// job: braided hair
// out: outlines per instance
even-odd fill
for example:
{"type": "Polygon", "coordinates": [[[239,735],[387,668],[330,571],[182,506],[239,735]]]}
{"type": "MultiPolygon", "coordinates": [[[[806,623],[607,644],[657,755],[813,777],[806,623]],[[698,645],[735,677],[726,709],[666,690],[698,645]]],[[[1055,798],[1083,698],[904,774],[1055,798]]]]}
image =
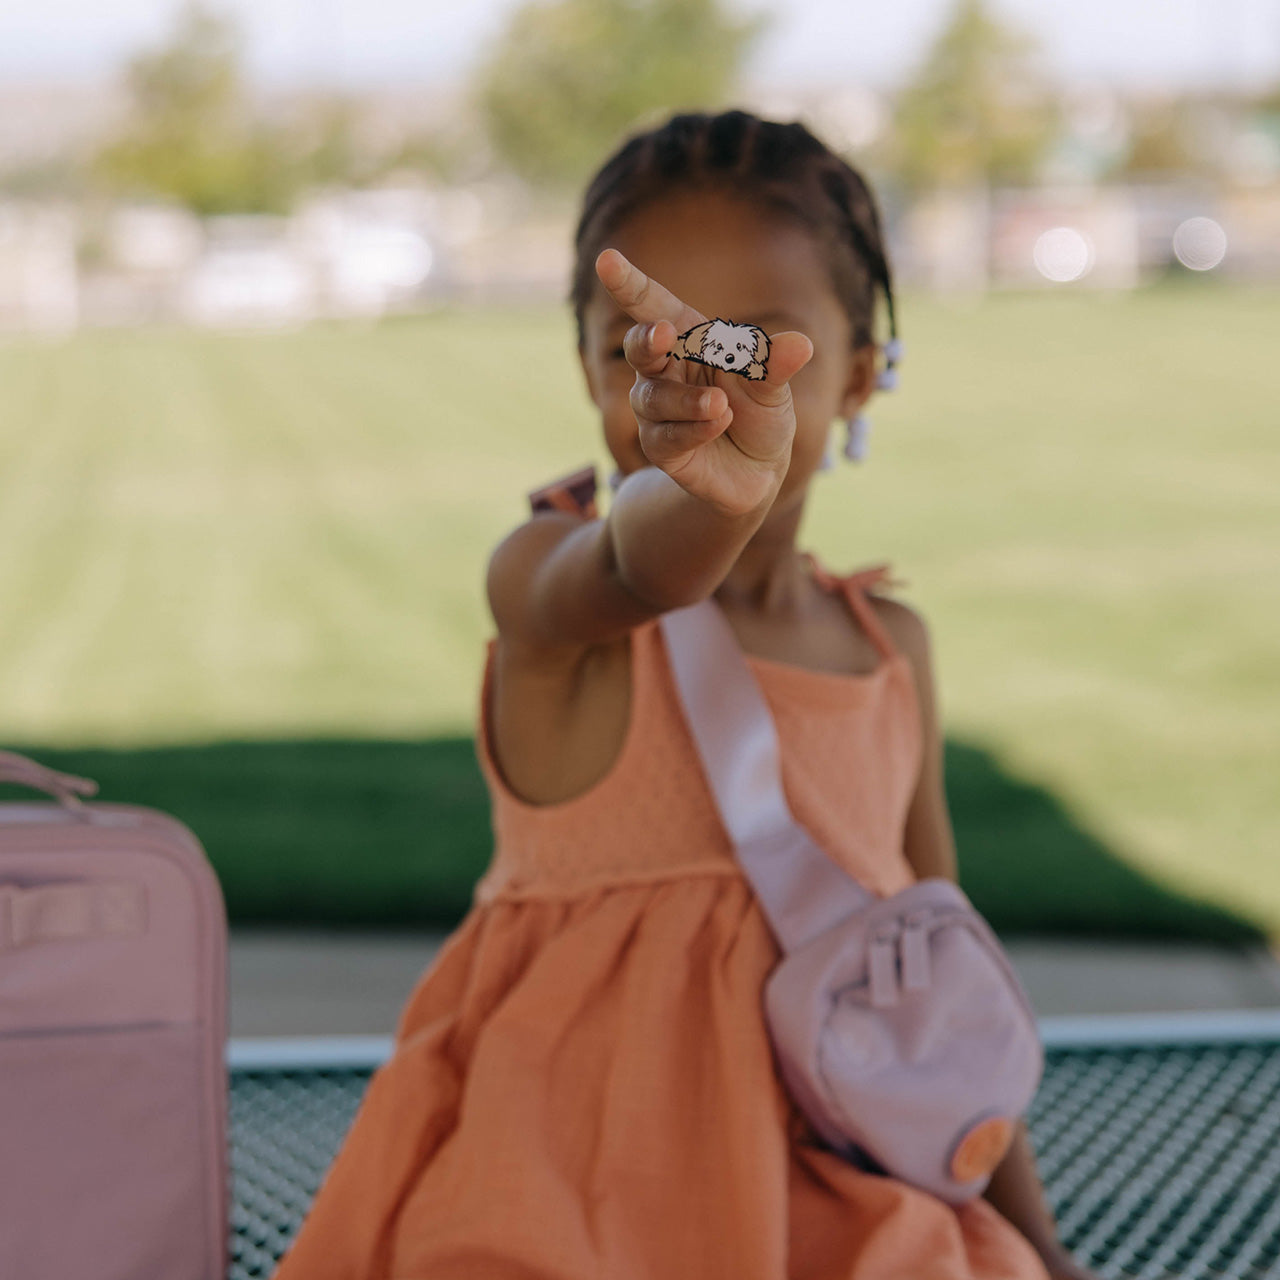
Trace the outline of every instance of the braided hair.
{"type": "Polygon", "coordinates": [[[570,297],[575,312],[580,346],[584,340],[584,312],[595,287],[594,261],[614,230],[642,205],[683,189],[701,187],[734,193],[795,218],[816,234],[825,248],[835,292],[851,321],[853,346],[872,344],[876,287],[884,293],[892,340],[897,338],[891,278],[876,201],[861,174],[826,147],[803,124],[768,121],[739,109],[716,114],[678,113],[660,127],[630,137],[601,167],[586,191],[575,237],[576,258],[570,297]]]}

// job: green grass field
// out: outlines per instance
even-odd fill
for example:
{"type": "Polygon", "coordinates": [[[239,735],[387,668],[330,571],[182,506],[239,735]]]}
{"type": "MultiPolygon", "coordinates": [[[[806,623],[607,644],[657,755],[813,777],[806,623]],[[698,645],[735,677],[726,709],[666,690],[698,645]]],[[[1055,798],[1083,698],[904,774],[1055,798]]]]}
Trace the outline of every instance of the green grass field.
{"type": "MultiPolygon", "coordinates": [[[[467,755],[487,620],[481,580],[490,547],[525,514],[525,491],[564,470],[604,458],[576,362],[569,316],[552,308],[440,312],[371,326],[327,324],[278,335],[93,331],[59,343],[10,338],[0,355],[0,743],[99,769],[112,799],[188,798],[177,810],[204,837],[224,881],[233,918],[374,918],[456,916],[487,851],[479,789],[467,755]],[[325,796],[349,782],[354,797],[323,853],[301,833],[313,804],[254,801],[271,838],[238,846],[236,803],[256,788],[252,773],[321,759],[325,796]],[[434,823],[447,793],[470,795],[466,835],[434,823]],[[403,797],[392,859],[376,834],[390,795],[403,797]],[[199,744],[261,743],[221,755],[207,788],[199,744]],[[435,759],[457,785],[423,784],[435,759]],[[413,751],[392,768],[376,749],[413,751]],[[324,755],[327,739],[346,739],[345,756],[324,755]]],[[[873,402],[870,459],[816,479],[805,542],[837,568],[891,559],[932,630],[963,870],[1017,927],[1144,929],[1162,895],[1223,908],[1280,936],[1280,503],[1279,295],[1198,281],[1111,298],[1076,292],[995,296],[967,310],[911,295],[902,300],[903,390],[873,402]],[[1031,793],[1054,820],[1024,828],[1009,806],[1031,793]],[[998,855],[979,848],[978,832],[1007,834],[998,855]],[[1119,871],[1070,852],[1086,844],[1119,871]],[[1053,842],[1051,829],[1075,831],[1077,844],[1053,842]]],[[[1187,907],[1180,928],[1219,918],[1187,907]]]]}

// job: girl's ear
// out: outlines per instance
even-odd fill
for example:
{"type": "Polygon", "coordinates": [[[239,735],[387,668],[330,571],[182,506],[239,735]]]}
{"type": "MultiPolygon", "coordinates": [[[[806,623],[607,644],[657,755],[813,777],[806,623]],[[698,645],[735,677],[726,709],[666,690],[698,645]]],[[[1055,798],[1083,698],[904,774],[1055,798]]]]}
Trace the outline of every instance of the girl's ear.
{"type": "Polygon", "coordinates": [[[860,412],[875,387],[877,373],[876,366],[877,347],[873,342],[854,349],[850,353],[844,394],[841,409],[842,417],[853,418],[860,412]]]}

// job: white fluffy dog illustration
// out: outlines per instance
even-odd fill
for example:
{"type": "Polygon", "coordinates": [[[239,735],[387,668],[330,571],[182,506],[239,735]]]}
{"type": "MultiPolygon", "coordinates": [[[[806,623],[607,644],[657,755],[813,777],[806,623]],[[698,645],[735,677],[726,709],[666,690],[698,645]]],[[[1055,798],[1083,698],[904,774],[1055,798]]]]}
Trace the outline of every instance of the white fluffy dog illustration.
{"type": "Polygon", "coordinates": [[[697,324],[678,338],[675,349],[669,355],[698,362],[726,371],[740,374],[751,380],[763,380],[766,376],[765,362],[768,357],[770,340],[763,330],[754,325],[738,324],[719,318],[697,324]]]}

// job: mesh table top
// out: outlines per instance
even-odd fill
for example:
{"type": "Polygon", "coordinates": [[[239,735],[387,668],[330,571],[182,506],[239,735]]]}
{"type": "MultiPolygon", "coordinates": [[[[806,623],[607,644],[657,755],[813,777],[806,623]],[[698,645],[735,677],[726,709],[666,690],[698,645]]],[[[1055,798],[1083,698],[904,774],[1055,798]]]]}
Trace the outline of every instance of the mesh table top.
{"type": "MultiPolygon", "coordinates": [[[[1269,1031],[1175,1040],[1152,1033],[1132,1043],[1097,1043],[1098,1035],[1045,1035],[1046,1070],[1027,1119],[1041,1176],[1065,1246],[1102,1277],[1231,1277],[1240,1280],[1280,1277],[1280,1026],[1272,1021],[1269,1031]]],[[[230,1059],[231,1156],[233,1187],[229,1280],[269,1277],[300,1225],[355,1114],[380,1052],[361,1065],[286,1063],[230,1059]]]]}

